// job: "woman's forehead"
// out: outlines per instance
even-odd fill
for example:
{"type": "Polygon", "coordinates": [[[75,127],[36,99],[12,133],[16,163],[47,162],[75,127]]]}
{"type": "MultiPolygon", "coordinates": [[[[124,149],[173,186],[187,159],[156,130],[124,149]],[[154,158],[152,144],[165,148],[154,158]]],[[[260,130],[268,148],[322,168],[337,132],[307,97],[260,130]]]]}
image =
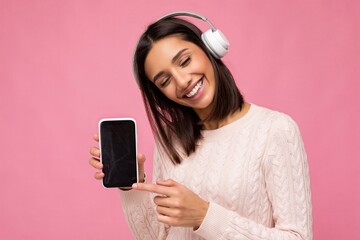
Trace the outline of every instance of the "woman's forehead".
{"type": "Polygon", "coordinates": [[[184,47],[189,47],[194,45],[196,45],[191,42],[185,40],[178,36],[171,35],[171,36],[166,37],[161,39],[154,42],[152,47],[150,51],[149,52],[148,57],[150,54],[159,53],[165,55],[171,55],[171,53],[177,52],[184,47]]]}
{"type": "Polygon", "coordinates": [[[153,67],[157,66],[161,67],[161,65],[171,63],[172,59],[180,52],[185,49],[193,49],[197,46],[193,43],[188,41],[183,40],[181,37],[177,36],[170,36],[165,38],[158,40],[153,43],[152,47],[147,56],[145,60],[145,69],[153,68],[153,67]]]}

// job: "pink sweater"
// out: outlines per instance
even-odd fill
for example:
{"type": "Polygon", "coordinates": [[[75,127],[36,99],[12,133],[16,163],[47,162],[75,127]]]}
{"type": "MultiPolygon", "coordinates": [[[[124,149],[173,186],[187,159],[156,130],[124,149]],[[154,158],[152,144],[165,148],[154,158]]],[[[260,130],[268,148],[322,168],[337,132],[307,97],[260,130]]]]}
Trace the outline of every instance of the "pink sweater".
{"type": "Polygon", "coordinates": [[[252,104],[248,113],[240,119],[219,129],[203,131],[204,139],[200,142],[196,152],[190,156],[185,158],[180,165],[173,165],[164,153],[159,148],[155,148],[154,159],[154,170],[153,179],[166,179],[170,178],[186,186],[201,197],[210,202],[207,214],[201,226],[195,231],[191,228],[167,226],[158,222],[153,201],[154,194],[135,191],[121,192],[124,214],[131,229],[136,239],[169,239],[173,240],[204,239],[220,240],[224,239],[259,240],[301,239],[306,240],[312,239],[312,215],[310,186],[307,159],[299,129],[294,121],[287,115],[252,104]]]}

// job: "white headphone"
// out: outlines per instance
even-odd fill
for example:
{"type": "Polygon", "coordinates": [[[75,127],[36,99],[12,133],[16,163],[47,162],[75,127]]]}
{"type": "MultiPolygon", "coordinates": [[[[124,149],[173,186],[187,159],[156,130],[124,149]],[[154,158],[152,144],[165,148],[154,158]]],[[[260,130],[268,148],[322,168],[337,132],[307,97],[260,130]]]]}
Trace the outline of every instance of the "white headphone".
{"type": "MultiPolygon", "coordinates": [[[[201,38],[203,42],[206,46],[210,52],[215,58],[219,59],[225,56],[228,51],[229,45],[230,45],[228,40],[222,32],[218,29],[204,16],[195,13],[183,11],[178,11],[180,12],[175,12],[165,15],[157,20],[156,22],[169,18],[179,16],[188,16],[200,19],[204,21],[210,25],[211,27],[212,28],[206,31],[201,34],[201,38]]],[[[135,63],[133,58],[133,70],[137,83],[139,84],[137,77],[137,74],[135,68],[135,63]]]]}
{"type": "Polygon", "coordinates": [[[225,56],[228,51],[229,45],[230,45],[228,40],[221,31],[214,26],[206,17],[195,13],[183,11],[179,12],[174,12],[166,15],[162,17],[157,20],[158,21],[172,17],[181,16],[188,16],[200,19],[208,23],[211,27],[212,28],[206,31],[207,32],[202,33],[201,37],[204,43],[215,58],[219,59],[225,56]]]}

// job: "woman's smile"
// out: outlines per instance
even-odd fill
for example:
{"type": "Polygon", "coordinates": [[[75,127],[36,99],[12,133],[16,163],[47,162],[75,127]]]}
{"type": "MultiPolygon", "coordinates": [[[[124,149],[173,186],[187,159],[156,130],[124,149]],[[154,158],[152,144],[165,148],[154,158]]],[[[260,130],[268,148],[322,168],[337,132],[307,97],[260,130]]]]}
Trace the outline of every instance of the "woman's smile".
{"type": "Polygon", "coordinates": [[[199,90],[202,90],[203,82],[203,78],[202,78],[198,81],[199,82],[194,85],[196,86],[190,86],[192,87],[188,89],[190,90],[184,91],[186,92],[185,95],[184,93],[185,97],[194,99],[200,94],[197,94],[201,91],[199,90]]]}

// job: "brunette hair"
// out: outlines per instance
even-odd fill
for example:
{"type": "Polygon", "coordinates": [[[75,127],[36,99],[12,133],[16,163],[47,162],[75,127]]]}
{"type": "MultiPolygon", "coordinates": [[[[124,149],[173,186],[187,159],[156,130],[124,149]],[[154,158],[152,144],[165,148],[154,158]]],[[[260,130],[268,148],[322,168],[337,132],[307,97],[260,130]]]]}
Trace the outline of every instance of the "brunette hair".
{"type": "Polygon", "coordinates": [[[174,164],[180,164],[182,159],[180,152],[184,153],[188,156],[196,150],[197,144],[202,137],[201,132],[203,125],[200,119],[193,109],[176,103],[167,98],[151,80],[147,77],[144,66],[146,57],[151,49],[154,42],[171,35],[175,35],[186,41],[192,42],[198,46],[204,51],[211,62],[214,70],[216,88],[213,103],[213,108],[206,120],[222,120],[230,114],[242,109],[244,100],[236,85],[233,77],[229,70],[220,59],[214,58],[201,39],[201,30],[191,23],[181,19],[172,17],[160,20],[148,26],[146,30],[141,36],[135,51],[134,58],[134,74],[141,90],[144,103],[148,118],[154,134],[164,150],[174,164]],[[181,149],[176,148],[174,143],[178,143],[181,149]]]}

